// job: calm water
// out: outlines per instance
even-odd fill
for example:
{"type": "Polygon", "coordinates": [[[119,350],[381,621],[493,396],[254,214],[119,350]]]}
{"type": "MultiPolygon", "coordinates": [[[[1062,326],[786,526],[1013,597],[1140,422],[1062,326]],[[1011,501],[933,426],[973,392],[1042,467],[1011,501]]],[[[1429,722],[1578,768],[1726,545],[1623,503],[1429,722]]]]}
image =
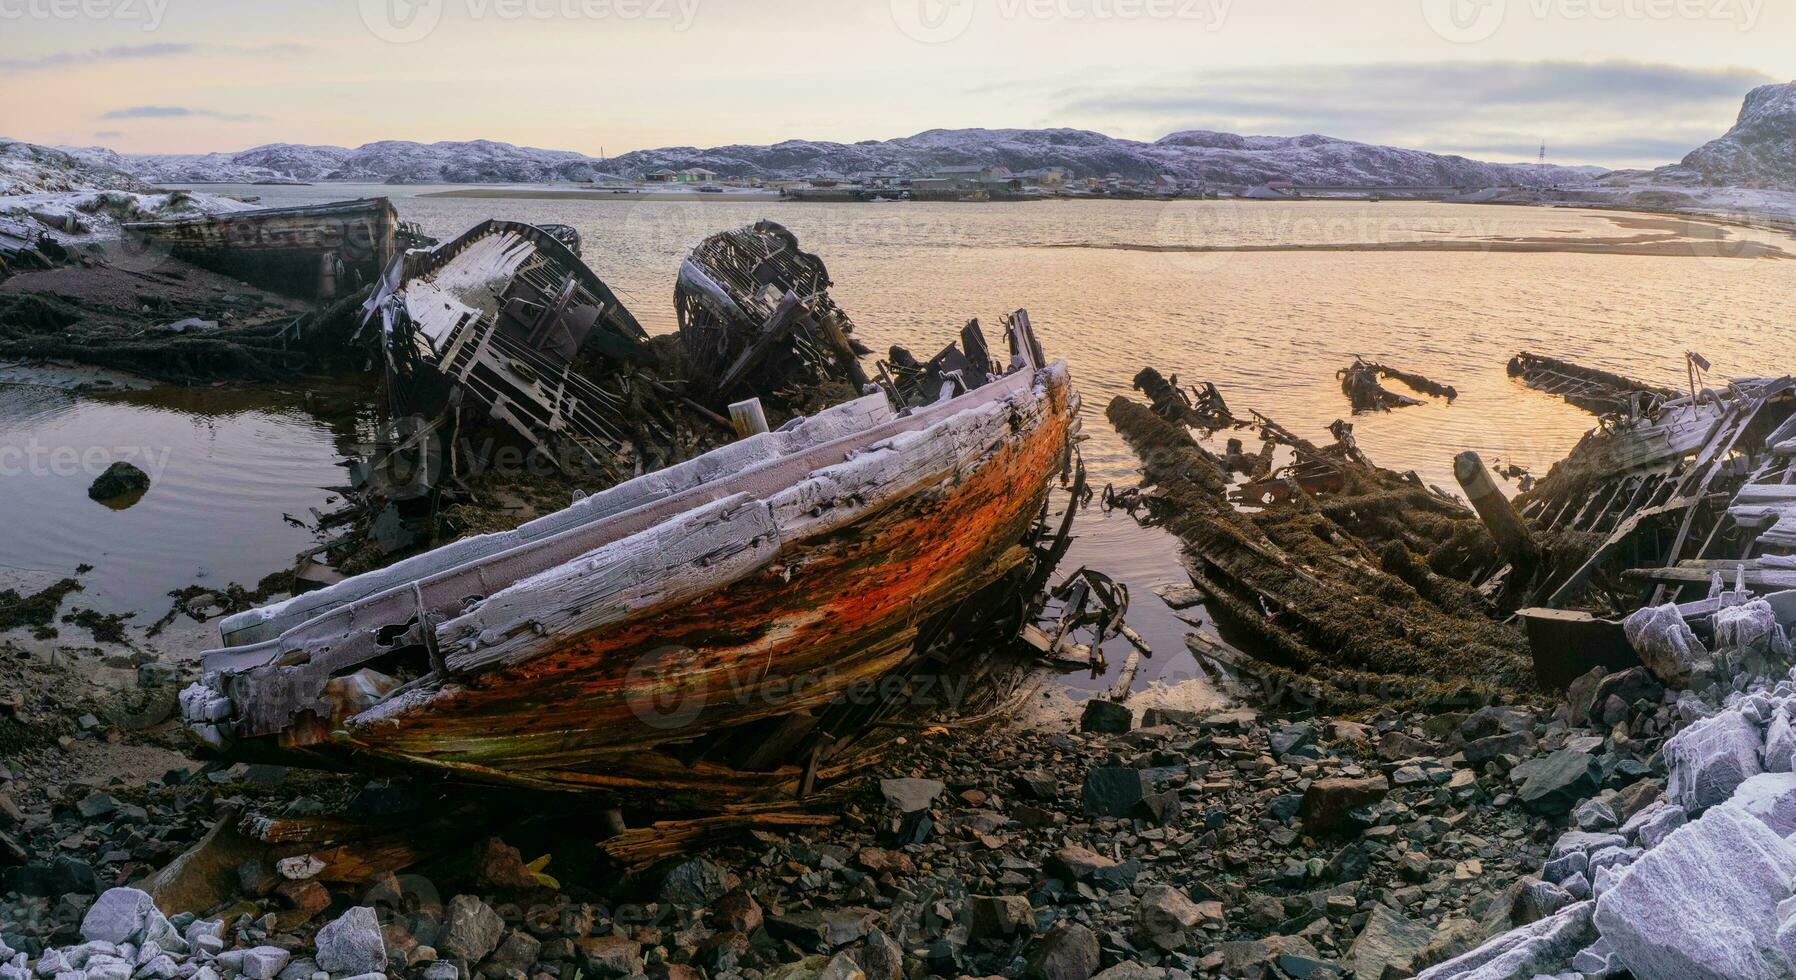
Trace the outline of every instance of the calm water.
{"type": "MultiPolygon", "coordinates": [[[[1026,306],[1048,351],[1069,361],[1087,404],[1085,456],[1096,484],[1135,482],[1134,459],[1103,419],[1103,408],[1143,365],[1218,384],[1238,414],[1254,407],[1300,433],[1326,440],[1326,425],[1349,411],[1334,374],[1358,353],[1456,385],[1460,400],[1355,419],[1360,445],[1378,462],[1451,488],[1452,455],[1469,448],[1543,473],[1592,423],[1587,415],[1509,381],[1504,363],[1520,349],[1559,355],[1669,384],[1682,384],[1684,351],[1702,351],[1720,376],[1786,372],[1796,360],[1796,341],[1785,328],[1786,302],[1796,288],[1796,262],[1677,254],[1654,256],[1472,252],[1291,251],[1206,253],[1123,250],[1115,246],[1374,245],[1439,240],[1627,239],[1766,240],[1796,253],[1796,242],[1754,232],[1583,211],[1418,204],[1188,202],[830,205],[756,201],[507,200],[425,197],[443,188],[335,187],[204,187],[205,191],[260,195],[269,207],[383,194],[430,233],[444,239],[489,216],[570,224],[584,235],[586,259],[653,333],[675,330],[671,296],[681,254],[709,233],[763,218],[779,220],[826,260],[860,337],[878,351],[895,342],[927,355],[953,338],[971,315],[994,327],[1002,313],[1026,306]]],[[[1183,579],[1167,539],[1121,518],[1103,521],[1093,509],[1071,561],[1107,570],[1130,584],[1137,600],[1133,622],[1161,652],[1142,676],[1189,676],[1180,623],[1152,597],[1152,586],[1183,579]]],[[[270,553],[257,575],[290,556],[294,540],[276,528],[238,542],[270,553]]],[[[309,486],[328,468],[328,439],[282,465],[305,470],[309,486]]],[[[121,552],[139,547],[77,524],[66,532],[121,552]]],[[[274,417],[258,422],[264,439],[286,438],[306,423],[274,417]]],[[[272,525],[293,502],[256,504],[272,525]]],[[[267,449],[266,441],[246,439],[245,451],[267,449]]],[[[176,579],[195,561],[168,565],[176,579]]],[[[295,474],[272,470],[276,486],[295,474]]]]}

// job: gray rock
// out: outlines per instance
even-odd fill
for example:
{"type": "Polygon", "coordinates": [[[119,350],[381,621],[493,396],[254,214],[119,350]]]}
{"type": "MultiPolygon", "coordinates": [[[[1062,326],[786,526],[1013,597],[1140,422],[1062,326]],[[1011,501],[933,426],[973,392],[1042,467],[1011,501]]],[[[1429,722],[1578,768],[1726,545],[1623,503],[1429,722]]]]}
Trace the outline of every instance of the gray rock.
{"type": "Polygon", "coordinates": [[[1573,820],[1580,829],[1593,832],[1612,830],[1617,826],[1617,818],[1612,808],[1600,799],[1592,798],[1578,805],[1573,812],[1573,820]]]}
{"type": "Polygon", "coordinates": [[[1741,810],[1762,822],[1780,837],[1787,837],[1796,832],[1796,773],[1762,773],[1743,781],[1723,806],[1741,810]]]}
{"type": "Polygon", "coordinates": [[[423,980],[460,980],[460,971],[454,964],[444,961],[435,961],[426,965],[422,973],[423,980]]]}
{"type": "Polygon", "coordinates": [[[1571,961],[1571,968],[1588,977],[1606,978],[1623,970],[1617,961],[1612,948],[1605,940],[1599,938],[1595,943],[1575,954],[1571,961]]]}
{"type": "Polygon", "coordinates": [[[250,980],[275,980],[291,959],[291,955],[287,950],[272,946],[259,946],[243,952],[238,970],[250,980]]]}
{"type": "Polygon", "coordinates": [[[1641,847],[1649,849],[1656,847],[1670,834],[1688,822],[1688,817],[1682,807],[1666,802],[1662,802],[1648,807],[1635,815],[1622,827],[1622,833],[1638,842],[1641,847]]]}
{"type": "Polygon", "coordinates": [[[1781,773],[1796,770],[1796,728],[1783,710],[1777,710],[1766,728],[1766,740],[1763,755],[1763,764],[1766,772],[1781,773]]]}
{"type": "Polygon", "coordinates": [[[1092,816],[1123,817],[1131,815],[1134,810],[1153,789],[1149,776],[1141,770],[1130,767],[1094,766],[1088,770],[1082,793],[1082,801],[1085,813],[1092,816]]]}
{"type": "Polygon", "coordinates": [[[1100,697],[1093,697],[1086,701],[1081,717],[1080,728],[1082,732],[1106,734],[1125,734],[1131,730],[1133,723],[1133,712],[1125,705],[1100,697]]]}
{"type": "Polygon", "coordinates": [[[1723,807],[1680,829],[1638,861],[1599,896],[1595,920],[1603,937],[1609,941],[1621,963],[1640,980],[1731,980],[1783,976],[1790,967],[1778,945],[1777,905],[1796,891],[1796,848],[1741,810],[1723,807]]]}
{"type": "Polygon", "coordinates": [[[542,942],[522,930],[513,929],[497,950],[490,956],[484,969],[490,969],[504,975],[516,973],[528,974],[537,960],[542,948],[542,942]]]}
{"type": "Polygon", "coordinates": [[[735,874],[712,862],[701,858],[694,858],[682,862],[671,870],[663,880],[658,893],[662,901],[681,906],[694,907],[709,906],[737,887],[741,881],[735,874]]]}
{"type": "Polygon", "coordinates": [[[1598,937],[1592,923],[1593,902],[1582,902],[1563,909],[1554,916],[1498,936],[1473,951],[1422,972],[1415,980],[1511,980],[1530,977],[1563,963],[1578,950],[1587,946],[1598,937]]]}
{"type": "Polygon", "coordinates": [[[1346,964],[1358,977],[1383,977],[1387,968],[1405,971],[1412,969],[1414,961],[1430,945],[1434,931],[1426,924],[1414,921],[1382,904],[1374,906],[1366,924],[1347,951],[1346,964]]]}
{"type": "Polygon", "coordinates": [[[1628,842],[1625,837],[1612,833],[1595,833],[1579,831],[1572,831],[1564,834],[1556,841],[1550,852],[1549,859],[1556,859],[1575,853],[1587,854],[1604,848],[1626,846],[1628,842]]]}
{"type": "Polygon", "coordinates": [[[1543,868],[1541,876],[1543,880],[1557,884],[1577,875],[1587,875],[1589,868],[1589,857],[1584,851],[1574,851],[1559,857],[1549,860],[1543,868]]]}
{"type": "Polygon", "coordinates": [[[316,936],[316,961],[321,969],[334,974],[362,974],[384,972],[387,965],[387,955],[378,918],[374,909],[368,906],[356,906],[347,910],[339,917],[319,930],[316,936]]]}
{"type": "Polygon", "coordinates": [[[1669,769],[1667,798],[1695,815],[1728,799],[1740,784],[1763,771],[1761,760],[1762,743],[1758,728],[1737,710],[1729,710],[1696,722],[1665,743],[1662,752],[1669,769]]]}
{"type": "Polygon", "coordinates": [[[1088,980],[1096,971],[1100,961],[1100,944],[1095,932],[1081,924],[1058,925],[1050,930],[1027,958],[1026,976],[1033,980],[1088,980]]]}
{"type": "Polygon", "coordinates": [[[1514,919],[1518,924],[1525,925],[1553,916],[1562,909],[1574,903],[1574,898],[1568,891],[1556,884],[1538,880],[1524,879],[1522,891],[1515,905],[1514,919]]]}
{"type": "Polygon", "coordinates": [[[1548,756],[1535,766],[1517,792],[1517,798],[1529,811],[1548,816],[1568,814],[1579,801],[1595,794],[1601,787],[1603,775],[1600,763],[1588,753],[1565,748],[1548,756]]]}
{"type": "Polygon", "coordinates": [[[1485,737],[1468,743],[1463,750],[1463,755],[1468,763],[1479,765],[1503,755],[1521,756],[1533,751],[1536,740],[1532,732],[1510,732],[1485,737]]]}
{"type": "Polygon", "coordinates": [[[103,893],[88,910],[79,929],[84,940],[107,942],[121,945],[127,943],[139,944],[157,932],[172,930],[148,893],[134,888],[114,888],[103,893]]]}
{"type": "Polygon", "coordinates": [[[945,784],[938,780],[906,778],[881,780],[880,788],[885,800],[901,813],[908,814],[928,810],[945,791],[945,784]]]}
{"type": "Polygon", "coordinates": [[[476,964],[497,948],[504,930],[503,920],[478,897],[471,895],[459,895],[452,899],[446,911],[447,917],[442,936],[436,946],[451,957],[476,964]]]}
{"type": "Polygon", "coordinates": [[[1644,608],[1630,615],[1624,622],[1624,635],[1649,670],[1662,682],[1674,688],[1683,688],[1689,683],[1695,665],[1708,653],[1685,622],[1674,602],[1662,606],[1644,608]]]}

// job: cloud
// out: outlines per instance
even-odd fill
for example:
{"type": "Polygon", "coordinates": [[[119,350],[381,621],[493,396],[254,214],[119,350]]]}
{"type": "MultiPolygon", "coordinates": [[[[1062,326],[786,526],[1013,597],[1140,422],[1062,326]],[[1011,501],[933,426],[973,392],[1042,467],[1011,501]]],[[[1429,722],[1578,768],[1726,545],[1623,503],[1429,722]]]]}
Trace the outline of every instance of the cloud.
{"type": "Polygon", "coordinates": [[[68,66],[118,61],[167,57],[192,53],[199,49],[197,45],[184,43],[154,43],[137,45],[124,45],[70,52],[64,52],[29,58],[12,58],[0,59],[0,72],[19,72],[68,66]]]}
{"type": "Polygon", "coordinates": [[[1555,161],[1633,166],[1670,162],[1726,130],[1748,89],[1773,79],[1762,72],[1740,67],[1697,68],[1641,62],[1487,61],[1315,66],[1307,70],[1242,68],[1207,71],[1170,84],[1126,85],[1061,93],[1068,110],[1099,128],[1124,126],[1155,136],[1186,129],[1211,129],[1250,134],[1295,135],[1314,131],[1343,138],[1477,156],[1532,160],[1544,138],[1555,161]]]}
{"type": "Polygon", "coordinates": [[[0,73],[16,73],[113,62],[197,55],[207,55],[224,57],[285,58],[300,56],[312,50],[304,45],[285,43],[249,46],[231,45],[205,45],[171,42],[134,45],[123,45],[44,55],[28,58],[0,58],[0,73]]]}
{"type": "Polygon", "coordinates": [[[109,120],[199,118],[230,122],[245,122],[261,120],[265,118],[254,114],[230,113],[207,109],[175,106],[161,106],[145,105],[107,111],[99,118],[109,120]]]}

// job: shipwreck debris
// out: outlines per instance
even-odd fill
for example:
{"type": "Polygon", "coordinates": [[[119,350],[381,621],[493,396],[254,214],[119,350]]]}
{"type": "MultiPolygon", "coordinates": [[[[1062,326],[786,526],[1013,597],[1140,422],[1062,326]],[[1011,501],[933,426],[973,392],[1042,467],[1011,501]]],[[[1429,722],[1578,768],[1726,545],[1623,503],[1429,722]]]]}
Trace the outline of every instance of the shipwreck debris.
{"type": "Polygon", "coordinates": [[[1391,392],[1383,387],[1379,380],[1384,379],[1399,381],[1418,393],[1444,399],[1450,403],[1457,399],[1458,393],[1455,388],[1437,383],[1421,375],[1402,371],[1356,356],[1353,363],[1337,373],[1343,392],[1350,400],[1355,414],[1373,411],[1383,411],[1423,404],[1420,400],[1391,392]]]}
{"type": "Polygon", "coordinates": [[[1611,415],[1637,417],[1651,410],[1658,404],[1677,397],[1677,391],[1650,385],[1615,373],[1587,367],[1551,357],[1522,352],[1510,361],[1507,372],[1531,388],[1564,398],[1569,403],[1601,416],[1611,415]]]}
{"type": "Polygon", "coordinates": [[[870,352],[852,339],[853,324],[827,292],[832,284],[822,259],[801,249],[794,235],[776,222],[764,221],[709,237],[693,249],[682,263],[676,285],[675,304],[690,375],[717,408],[725,405],[745,386],[767,399],[776,397],[797,408],[808,404],[816,388],[846,380],[852,387],[850,395],[863,391],[870,382],[858,360],[870,352]]]}
{"type": "MultiPolygon", "coordinates": [[[[1373,467],[1351,442],[1351,427],[1338,426],[1335,445],[1319,447],[1257,413],[1253,423],[1266,442],[1291,454],[1294,461],[1281,472],[1263,464],[1258,477],[1234,491],[1225,462],[1151,408],[1119,397],[1109,405],[1108,417],[1144,461],[1144,480],[1161,491],[1146,502],[1156,521],[1182,540],[1187,568],[1210,613],[1242,649],[1251,650],[1288,690],[1339,707],[1366,707],[1394,699],[1467,704],[1532,686],[1523,632],[1496,619],[1494,606],[1477,588],[1500,574],[1505,565],[1470,508],[1413,478],[1373,467]]],[[[1247,661],[1229,656],[1235,668],[1247,661]]]]}

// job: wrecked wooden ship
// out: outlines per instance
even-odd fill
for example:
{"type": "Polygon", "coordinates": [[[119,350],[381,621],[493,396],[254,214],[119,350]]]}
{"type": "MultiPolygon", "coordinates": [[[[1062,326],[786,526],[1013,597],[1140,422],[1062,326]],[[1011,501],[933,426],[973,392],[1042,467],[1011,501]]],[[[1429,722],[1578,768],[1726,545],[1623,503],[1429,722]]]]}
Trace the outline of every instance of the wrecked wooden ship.
{"type": "Polygon", "coordinates": [[[284,293],[317,300],[330,300],[352,292],[375,280],[399,251],[429,242],[414,226],[401,222],[389,198],[374,198],[315,205],[227,212],[190,218],[125,224],[124,235],[151,248],[160,248],[195,264],[284,293]]]}
{"type": "MultiPolygon", "coordinates": [[[[428,773],[475,783],[591,793],[617,804],[712,813],[795,797],[869,762],[866,722],[880,708],[855,695],[912,663],[955,621],[1007,607],[1026,582],[1038,588],[1057,553],[1036,544],[1050,487],[1069,468],[1079,402],[1064,364],[1045,359],[1024,312],[1006,318],[1010,358],[944,379],[928,399],[908,400],[884,387],[602,490],[511,532],[471,537],[223,622],[224,647],[205,655],[205,680],[182,695],[183,717],[200,742],[221,755],[329,768],[428,773]]],[[[388,350],[409,351],[470,404],[504,411],[523,391],[558,414],[510,420],[525,427],[571,431],[585,388],[558,388],[588,356],[627,358],[641,337],[627,311],[551,234],[493,221],[432,252],[413,255],[391,271],[367,309],[388,350]],[[522,365],[539,369],[483,387],[478,370],[511,371],[522,365]]],[[[747,258],[689,262],[682,290],[703,276],[712,310],[695,339],[719,352],[704,370],[754,377],[752,351],[799,328],[820,361],[852,359],[820,321],[842,326],[821,280],[807,293],[791,287],[790,247],[747,258]]],[[[756,226],[736,240],[759,244],[784,232],[756,226]]]]}
{"type": "Polygon", "coordinates": [[[1613,671],[1645,666],[1666,683],[1684,683],[1703,671],[1702,644],[1753,622],[1764,648],[1789,653],[1788,634],[1796,615],[1796,378],[1741,378],[1710,385],[1706,360],[1690,354],[1687,393],[1528,352],[1512,360],[1508,373],[1533,389],[1559,396],[1598,415],[1598,425],[1550,472],[1510,500],[1476,452],[1454,461],[1461,495],[1373,465],[1353,442],[1350,424],[1334,423],[1334,445],[1313,444],[1260,415],[1238,420],[1211,388],[1182,388],[1149,369],[1136,380],[1152,407],[1118,397],[1108,417],[1142,457],[1149,487],[1106,496],[1172,531],[1183,542],[1187,568],[1222,636],[1198,633],[1191,642],[1200,659],[1278,682],[1277,694],[1362,709],[1397,699],[1469,704],[1532,689],[1559,689],[1596,668],[1613,671]],[[1219,432],[1256,432],[1264,446],[1256,455],[1234,438],[1220,454],[1207,445],[1219,432]]]}

